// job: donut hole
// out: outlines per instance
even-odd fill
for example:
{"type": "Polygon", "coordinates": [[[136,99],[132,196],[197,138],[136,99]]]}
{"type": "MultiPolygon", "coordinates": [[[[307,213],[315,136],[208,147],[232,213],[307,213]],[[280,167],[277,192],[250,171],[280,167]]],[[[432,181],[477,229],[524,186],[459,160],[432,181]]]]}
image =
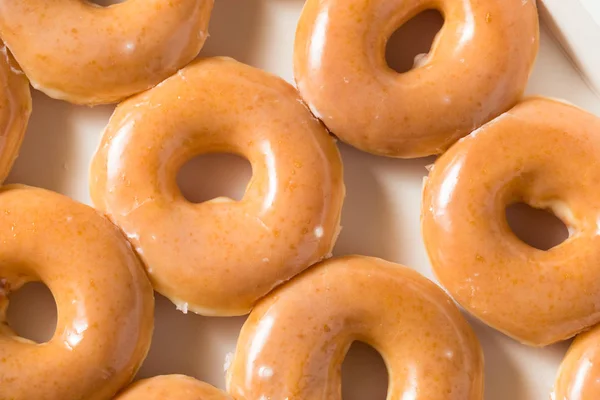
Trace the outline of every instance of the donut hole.
{"type": "Polygon", "coordinates": [[[128,0],[88,0],[88,2],[96,5],[102,7],[109,7],[113,5],[123,3],[128,0]]]}
{"type": "Polygon", "coordinates": [[[238,201],[242,199],[252,175],[252,167],[248,160],[237,155],[225,153],[213,153],[196,156],[183,165],[177,176],[177,183],[182,194],[189,202],[200,203],[223,197],[238,201]]]}
{"type": "Polygon", "coordinates": [[[374,400],[385,400],[387,397],[388,379],[388,372],[384,361],[380,353],[372,347],[362,342],[355,341],[352,344],[342,364],[342,396],[343,400],[361,400],[365,399],[374,400]]]}
{"type": "Polygon", "coordinates": [[[404,73],[413,69],[424,56],[429,53],[436,36],[441,29],[444,23],[444,18],[438,10],[430,9],[420,13],[405,23],[392,34],[388,40],[385,53],[387,65],[393,70],[399,73],[404,73]]]}
{"type": "Polygon", "coordinates": [[[28,339],[39,344],[48,342],[52,337],[56,329],[57,319],[57,306],[54,298],[50,290],[44,283],[38,282],[31,282],[24,285],[18,290],[10,294],[7,315],[7,321],[12,330],[19,336],[23,338],[28,339]]]}
{"type": "Polygon", "coordinates": [[[506,209],[506,219],[510,228],[517,238],[528,245],[537,249],[546,251],[562,243],[569,238],[569,229],[559,218],[550,211],[535,208],[525,203],[520,202],[509,205],[506,209]]]}

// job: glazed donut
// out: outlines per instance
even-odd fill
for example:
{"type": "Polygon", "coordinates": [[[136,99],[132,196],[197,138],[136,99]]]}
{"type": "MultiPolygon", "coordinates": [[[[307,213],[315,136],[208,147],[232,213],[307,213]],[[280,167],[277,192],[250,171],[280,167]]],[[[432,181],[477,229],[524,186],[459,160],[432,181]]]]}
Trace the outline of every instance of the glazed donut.
{"type": "Polygon", "coordinates": [[[350,256],[328,260],[315,266],[268,295],[257,304],[242,328],[232,363],[227,375],[228,392],[236,399],[341,400],[341,364],[352,342],[361,341],[371,345],[381,353],[389,372],[388,399],[467,400],[483,400],[483,356],[478,340],[452,300],[434,284],[411,269],[378,259],[359,256],[350,256]]]}
{"type": "Polygon", "coordinates": [[[596,400],[600,398],[600,325],[590,331],[579,335],[573,342],[560,366],[551,399],[556,400],[596,400]]]}
{"type": "Polygon", "coordinates": [[[196,57],[205,42],[213,0],[131,0],[108,7],[100,7],[86,0],[0,0],[0,34],[31,81],[32,86],[51,97],[79,104],[93,105],[116,102],[152,87],[171,75],[196,57]]]}
{"type": "Polygon", "coordinates": [[[142,380],[135,383],[119,394],[114,400],[231,400],[231,397],[210,385],[187,376],[181,375],[164,375],[142,380]]]}
{"type": "Polygon", "coordinates": [[[212,58],[195,62],[153,89],[130,99],[118,106],[110,121],[91,167],[91,195],[93,203],[125,231],[143,260],[156,290],[170,299],[181,309],[205,315],[238,315],[247,313],[256,301],[282,282],[329,255],[337,237],[344,194],[341,159],[334,141],[306,108],[291,85],[267,73],[225,58],[212,58]],[[197,154],[228,152],[246,157],[252,165],[253,175],[241,202],[220,198],[199,204],[191,204],[181,194],[175,178],[180,167],[197,154]]]}
{"type": "Polygon", "coordinates": [[[0,183],[2,183],[8,175],[17,156],[25,133],[32,108],[32,103],[29,86],[29,82],[13,58],[11,54],[0,40],[0,137],[1,141],[0,150],[0,183]]]}
{"type": "Polygon", "coordinates": [[[307,0],[297,28],[294,56],[294,73],[299,91],[314,113],[340,139],[364,151],[385,156],[409,158],[441,153],[458,139],[513,106],[521,98],[537,53],[539,32],[535,0],[307,0]],[[445,18],[445,23],[433,44],[431,52],[411,71],[399,74],[388,66],[385,57],[386,43],[394,31],[421,12],[432,8],[440,10],[445,18]]]}
{"type": "Polygon", "coordinates": [[[436,161],[424,188],[422,215],[423,238],[434,270],[441,283],[464,308],[489,325],[526,344],[544,346],[570,337],[600,321],[600,281],[596,279],[600,272],[600,192],[597,187],[600,180],[600,119],[571,105],[548,99],[534,98],[527,100],[461,140],[436,161]],[[540,209],[549,209],[570,228],[570,238],[547,251],[539,250],[524,243],[511,230],[504,215],[507,205],[523,202],[540,209]]]}
{"type": "Polygon", "coordinates": [[[108,400],[132,379],[147,354],[153,330],[153,291],[142,267],[126,239],[116,227],[91,208],[52,192],[21,186],[13,185],[0,188],[0,241],[2,245],[0,253],[0,399],[23,400],[62,400],[69,399],[108,400]],[[29,281],[43,281],[51,291],[57,304],[58,316],[55,334],[47,343],[37,344],[16,335],[6,323],[6,313],[11,293],[29,281]]]}

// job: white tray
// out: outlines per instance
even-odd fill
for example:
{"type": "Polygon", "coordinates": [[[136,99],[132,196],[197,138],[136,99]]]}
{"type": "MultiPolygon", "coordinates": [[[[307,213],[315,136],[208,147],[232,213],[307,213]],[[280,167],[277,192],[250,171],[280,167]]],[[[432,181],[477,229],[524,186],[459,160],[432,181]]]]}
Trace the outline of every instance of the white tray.
{"type": "Polygon", "coordinates": [[[540,7],[540,12],[547,25],[585,79],[596,92],[600,94],[600,0],[541,0],[540,7]]]}
{"type": "MultiPolygon", "coordinates": [[[[432,273],[420,237],[419,216],[422,179],[427,173],[425,166],[432,163],[433,158],[405,161],[374,157],[340,144],[344,161],[347,192],[342,221],[343,229],[335,250],[336,255],[355,253],[376,256],[407,265],[432,278],[432,273]]],[[[84,108],[53,100],[34,91],[34,111],[21,153],[9,180],[52,189],[88,204],[88,165],[113,107],[84,108]]],[[[295,26],[303,0],[217,0],[211,23],[211,36],[201,55],[227,55],[292,80],[292,55],[295,26]]],[[[187,374],[224,388],[223,364],[227,353],[233,351],[238,332],[245,318],[206,318],[190,314],[184,315],[165,299],[157,296],[155,337],[150,353],[139,374],[143,377],[172,373],[187,374]]],[[[557,368],[569,343],[539,349],[526,347],[471,319],[484,349],[486,400],[527,400],[548,398],[557,368]]],[[[544,27],[541,33],[540,53],[527,93],[563,98],[600,116],[600,101],[584,82],[544,27]]],[[[385,399],[385,368],[370,348],[357,346],[352,349],[344,368],[344,400],[385,399]]],[[[12,303],[12,316],[27,308],[27,318],[16,317],[12,321],[20,332],[39,337],[48,334],[53,316],[50,296],[38,286],[20,291],[12,303]]],[[[221,179],[238,172],[247,177],[248,169],[240,162],[233,162],[233,172],[223,170],[232,167],[231,158],[212,159],[213,163],[201,162],[195,165],[199,178],[194,182],[200,192],[207,182],[205,176],[214,177],[216,182],[228,182],[221,189],[231,193],[243,191],[244,179],[221,179]],[[211,167],[210,175],[204,172],[211,167]]],[[[191,186],[190,174],[185,185],[191,186]]]]}

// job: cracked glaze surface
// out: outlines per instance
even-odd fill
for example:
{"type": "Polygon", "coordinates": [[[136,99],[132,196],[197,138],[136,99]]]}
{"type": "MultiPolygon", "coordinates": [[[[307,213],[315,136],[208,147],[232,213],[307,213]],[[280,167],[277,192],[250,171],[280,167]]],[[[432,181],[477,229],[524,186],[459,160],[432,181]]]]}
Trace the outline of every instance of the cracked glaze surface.
{"type": "Polygon", "coordinates": [[[100,7],[85,0],[0,0],[0,34],[31,81],[32,85],[52,97],[74,103],[91,105],[115,102],[134,94],[150,88],[174,73],[197,56],[205,41],[213,0],[131,0],[108,7],[100,7]]]}
{"type": "Polygon", "coordinates": [[[566,339],[600,321],[600,281],[596,278],[600,272],[600,158],[600,119],[574,106],[550,99],[533,98],[525,101],[460,141],[436,161],[424,188],[422,216],[423,238],[434,270],[440,281],[463,307],[489,325],[526,344],[542,346],[566,339]],[[524,243],[515,236],[506,221],[505,210],[509,204],[524,202],[536,208],[549,209],[568,226],[571,234],[567,240],[547,251],[539,250],[524,243]]]}
{"type": "Polygon", "coordinates": [[[0,40],[0,184],[7,177],[14,162],[17,157],[27,126],[32,109],[32,101],[29,86],[29,82],[4,44],[0,40]]]}
{"type": "Polygon", "coordinates": [[[144,261],[155,288],[183,309],[206,315],[237,315],[247,313],[256,301],[276,286],[329,255],[337,237],[344,192],[341,158],[334,142],[323,127],[308,111],[293,87],[282,80],[259,70],[226,58],[212,58],[197,61],[153,89],[130,99],[118,106],[105,132],[91,167],[91,196],[95,205],[106,213],[125,231],[144,261]],[[195,155],[220,152],[233,153],[249,159],[254,174],[241,201],[219,198],[199,204],[190,203],[182,195],[176,183],[176,175],[181,166],[195,155]]]}
{"type": "Polygon", "coordinates": [[[242,329],[232,364],[228,371],[228,390],[236,399],[341,400],[341,364],[352,342],[357,340],[367,343],[379,351],[388,369],[389,376],[388,399],[441,400],[483,400],[483,357],[478,340],[454,303],[439,287],[411,269],[375,258],[356,256],[349,256],[323,261],[268,295],[257,304],[242,329]]]}
{"type": "Polygon", "coordinates": [[[10,185],[0,189],[0,333],[0,398],[20,400],[108,400],[132,379],[147,354],[153,330],[153,291],[142,267],[127,241],[115,226],[91,208],[53,192],[16,185],[10,185]],[[17,336],[5,322],[10,293],[31,281],[43,281],[54,295],[58,312],[56,331],[48,343],[38,344],[17,336]]]}
{"type": "Polygon", "coordinates": [[[294,56],[294,75],[300,92],[313,111],[337,137],[359,149],[380,155],[408,158],[441,153],[455,141],[511,107],[519,100],[524,90],[537,53],[539,32],[536,5],[532,0],[309,0],[305,4],[297,29],[294,56]],[[389,68],[385,58],[386,43],[394,31],[419,13],[428,9],[439,9],[446,20],[433,45],[429,56],[421,60],[417,68],[401,74],[389,68]]]}
{"type": "Polygon", "coordinates": [[[133,384],[117,396],[114,400],[231,400],[230,396],[223,392],[208,384],[183,375],[163,375],[139,381],[133,384]]]}

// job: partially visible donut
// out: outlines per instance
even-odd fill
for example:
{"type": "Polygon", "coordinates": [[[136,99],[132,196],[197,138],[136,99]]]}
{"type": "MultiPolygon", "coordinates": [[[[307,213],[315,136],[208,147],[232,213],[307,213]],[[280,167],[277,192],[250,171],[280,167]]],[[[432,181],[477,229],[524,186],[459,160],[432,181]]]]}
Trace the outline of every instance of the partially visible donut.
{"type": "Polygon", "coordinates": [[[444,400],[483,400],[483,355],[476,336],[452,300],[436,285],[411,269],[375,258],[355,256],[331,259],[314,266],[263,298],[253,310],[242,328],[233,360],[227,376],[227,391],[239,400],[276,399],[301,400],[341,400],[341,364],[353,341],[363,341],[379,351],[388,369],[389,382],[387,399],[444,400]]]}
{"type": "Polygon", "coordinates": [[[566,339],[600,322],[600,219],[600,119],[574,106],[550,99],[534,98],[528,99],[458,142],[436,161],[425,184],[422,205],[422,234],[432,266],[440,282],[465,309],[489,325],[526,344],[542,346],[566,339]],[[509,205],[522,202],[537,208],[550,210],[568,226],[571,233],[566,241],[546,251],[532,247],[520,240],[512,231],[506,219],[506,209],[509,205]]]}
{"type": "Polygon", "coordinates": [[[138,259],[119,229],[93,209],[63,196],[46,190],[9,184],[0,190],[0,398],[4,400],[109,400],[134,377],[149,349],[153,330],[154,301],[152,288],[138,259]],[[6,322],[6,313],[11,293],[30,281],[42,281],[48,286],[56,302],[58,313],[55,333],[47,343],[38,344],[18,336],[6,322]]]}
{"type": "Polygon", "coordinates": [[[570,347],[560,366],[551,398],[557,400],[595,400],[600,399],[600,325],[591,330],[577,336],[570,347]]]}
{"type": "Polygon", "coordinates": [[[8,175],[13,164],[17,157],[27,126],[32,109],[32,103],[29,85],[29,82],[5,45],[0,40],[0,185],[8,175]]]}
{"type": "Polygon", "coordinates": [[[91,105],[117,102],[136,93],[149,89],[177,71],[197,56],[207,37],[207,28],[214,0],[131,0],[108,7],[101,7],[86,0],[0,0],[0,34],[31,81],[32,86],[52,97],[79,104],[91,105]]]}
{"type": "Polygon", "coordinates": [[[231,397],[225,393],[208,384],[187,376],[181,375],[163,375],[141,380],[134,383],[113,399],[116,400],[231,400],[231,397]]]}

